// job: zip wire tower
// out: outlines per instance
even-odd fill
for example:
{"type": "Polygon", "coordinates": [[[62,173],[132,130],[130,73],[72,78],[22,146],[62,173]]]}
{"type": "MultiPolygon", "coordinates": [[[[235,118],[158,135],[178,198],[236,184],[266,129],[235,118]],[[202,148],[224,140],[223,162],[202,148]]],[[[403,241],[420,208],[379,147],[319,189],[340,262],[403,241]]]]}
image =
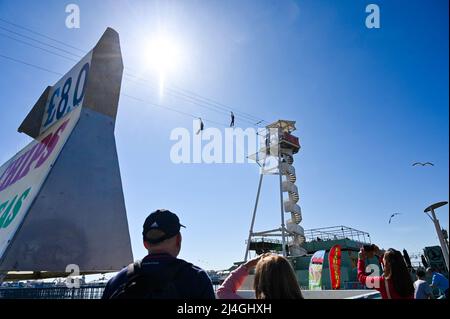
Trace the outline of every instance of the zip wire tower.
{"type": "Polygon", "coordinates": [[[295,121],[279,120],[266,126],[266,132],[263,145],[261,145],[259,152],[248,157],[256,162],[260,167],[260,177],[257,192],[246,248],[244,261],[248,260],[250,250],[255,250],[258,254],[271,251],[282,252],[283,256],[299,256],[306,255],[306,250],[301,246],[305,241],[304,229],[299,225],[302,220],[301,208],[298,204],[299,198],[299,193],[296,184],[296,175],[294,166],[292,165],[294,161],[293,155],[299,152],[301,147],[298,138],[290,133],[296,130],[295,121]],[[281,222],[279,228],[258,232],[254,232],[254,227],[263,178],[266,175],[278,175],[279,187],[281,222]],[[290,218],[285,223],[285,214],[290,214],[290,218]],[[284,194],[288,195],[284,200],[284,194]]]}

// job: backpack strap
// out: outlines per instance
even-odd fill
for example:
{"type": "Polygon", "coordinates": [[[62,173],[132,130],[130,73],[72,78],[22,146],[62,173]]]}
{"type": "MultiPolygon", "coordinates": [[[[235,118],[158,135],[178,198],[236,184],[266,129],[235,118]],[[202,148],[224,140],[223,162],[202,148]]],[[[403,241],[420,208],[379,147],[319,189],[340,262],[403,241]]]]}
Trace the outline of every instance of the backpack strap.
{"type": "Polygon", "coordinates": [[[126,281],[119,286],[111,295],[108,299],[114,299],[118,298],[125,288],[138,277],[141,275],[141,262],[142,261],[138,260],[133,263],[129,264],[127,267],[126,277],[126,281]]]}
{"type": "Polygon", "coordinates": [[[141,276],[142,272],[142,266],[141,268],[142,261],[140,260],[138,260],[133,263],[129,264],[127,267],[126,277],[126,281],[124,286],[126,286],[137,278],[141,276]]]}
{"type": "Polygon", "coordinates": [[[127,267],[127,279],[128,281],[140,275],[142,270],[141,266],[142,262],[141,260],[138,260],[133,263],[129,264],[127,267]]]}

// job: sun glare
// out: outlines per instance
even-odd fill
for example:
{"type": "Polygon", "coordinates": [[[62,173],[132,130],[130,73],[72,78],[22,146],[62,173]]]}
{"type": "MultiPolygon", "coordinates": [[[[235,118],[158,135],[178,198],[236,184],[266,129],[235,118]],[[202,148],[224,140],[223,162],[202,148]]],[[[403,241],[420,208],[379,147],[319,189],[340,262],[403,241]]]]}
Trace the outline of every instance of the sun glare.
{"type": "Polygon", "coordinates": [[[171,73],[175,71],[179,65],[181,57],[181,53],[176,41],[169,36],[165,35],[156,35],[148,44],[146,50],[146,57],[149,68],[150,67],[156,71],[161,75],[164,76],[168,73],[171,73]]]}
{"type": "Polygon", "coordinates": [[[155,72],[155,74],[159,79],[159,93],[162,98],[165,80],[170,76],[172,76],[177,72],[181,65],[182,52],[178,42],[172,37],[166,34],[158,34],[150,38],[150,40],[145,47],[145,60],[148,68],[155,72]]]}

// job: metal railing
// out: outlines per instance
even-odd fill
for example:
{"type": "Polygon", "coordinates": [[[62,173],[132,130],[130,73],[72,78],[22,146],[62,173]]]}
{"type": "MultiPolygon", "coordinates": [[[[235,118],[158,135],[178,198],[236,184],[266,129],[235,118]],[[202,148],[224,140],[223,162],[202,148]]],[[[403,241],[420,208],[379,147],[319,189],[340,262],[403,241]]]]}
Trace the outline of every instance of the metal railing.
{"type": "Polygon", "coordinates": [[[305,236],[308,241],[314,241],[319,240],[323,241],[330,240],[334,240],[347,239],[363,243],[371,244],[370,234],[366,232],[358,230],[345,226],[331,226],[333,227],[328,227],[312,229],[305,230],[305,236]]]}
{"type": "Polygon", "coordinates": [[[105,285],[106,284],[97,284],[95,285],[85,285],[78,288],[69,288],[61,286],[49,287],[41,287],[37,288],[33,287],[0,287],[0,299],[101,299],[105,285]]]}

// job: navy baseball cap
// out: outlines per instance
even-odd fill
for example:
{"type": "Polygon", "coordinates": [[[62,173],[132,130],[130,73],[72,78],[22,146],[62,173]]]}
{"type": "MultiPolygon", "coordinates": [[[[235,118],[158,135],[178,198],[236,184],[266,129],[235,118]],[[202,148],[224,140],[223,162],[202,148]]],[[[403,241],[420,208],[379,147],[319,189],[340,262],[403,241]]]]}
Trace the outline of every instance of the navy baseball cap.
{"type": "Polygon", "coordinates": [[[152,244],[157,244],[178,234],[180,230],[180,227],[186,227],[181,224],[177,215],[168,210],[164,209],[160,209],[151,213],[146,219],[143,226],[143,239],[148,242],[152,244]]]}

